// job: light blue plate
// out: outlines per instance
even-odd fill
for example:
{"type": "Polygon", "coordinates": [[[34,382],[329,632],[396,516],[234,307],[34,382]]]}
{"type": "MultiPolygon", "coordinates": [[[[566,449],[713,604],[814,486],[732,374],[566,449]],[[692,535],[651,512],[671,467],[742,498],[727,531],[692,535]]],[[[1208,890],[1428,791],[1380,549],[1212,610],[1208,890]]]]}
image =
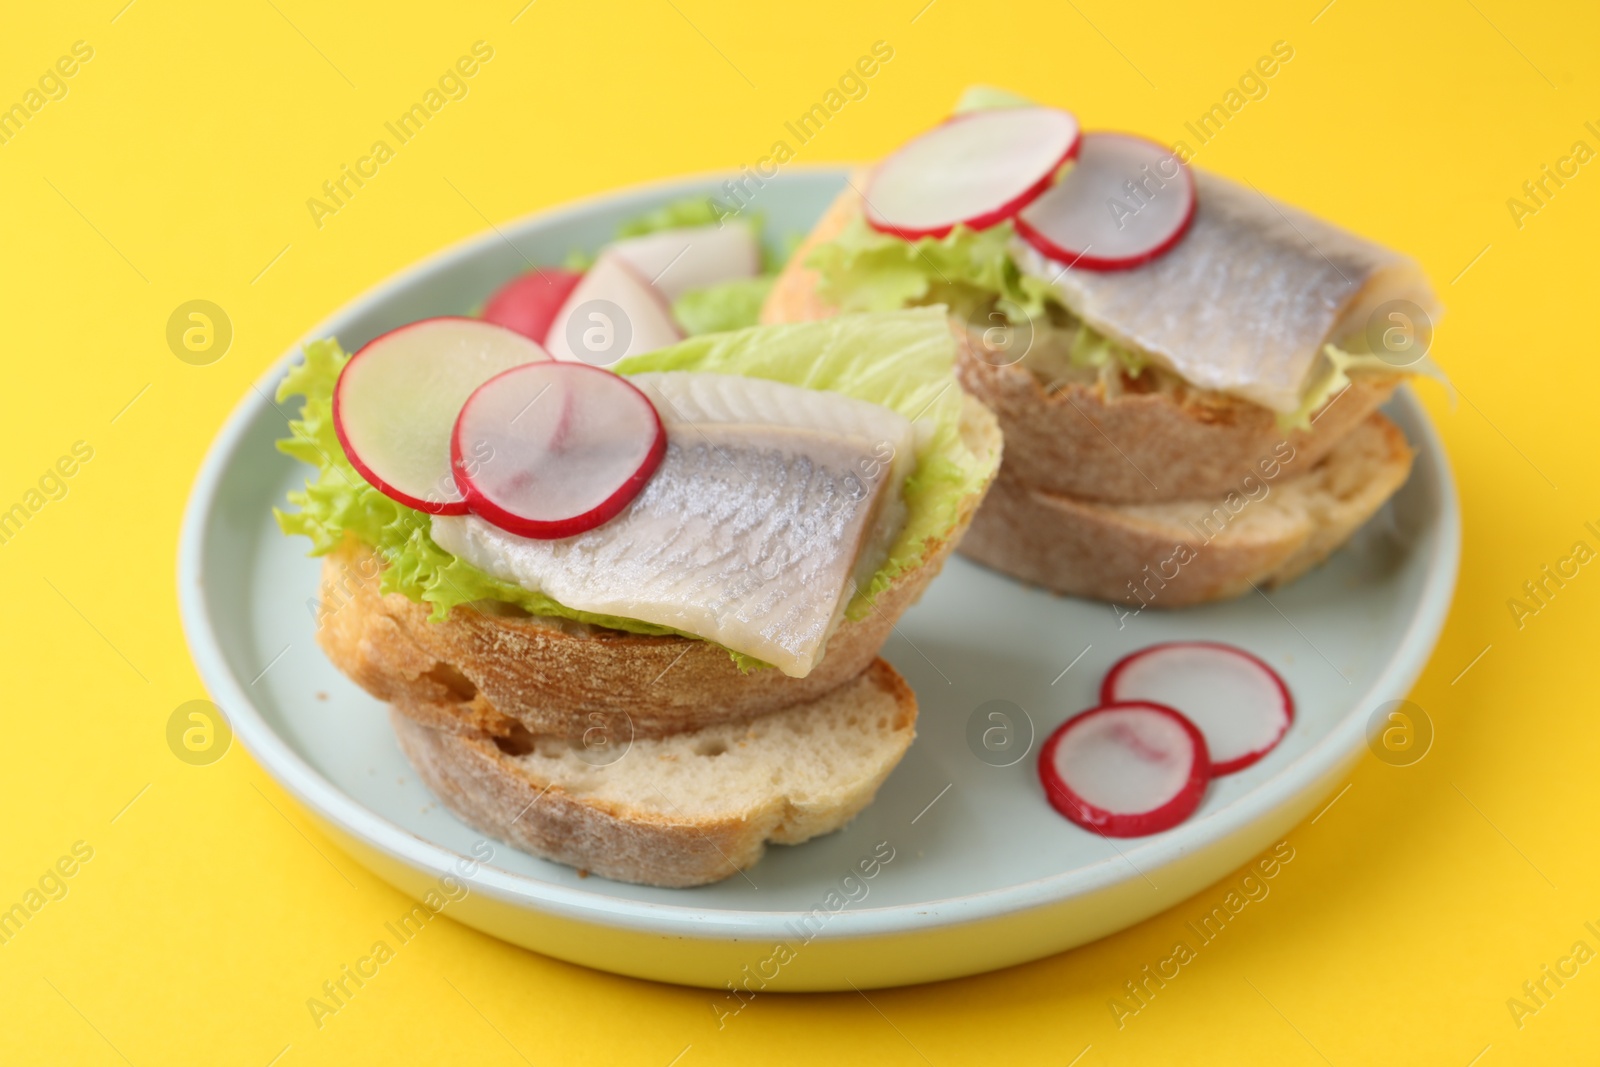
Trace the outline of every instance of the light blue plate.
{"type": "MultiPolygon", "coordinates": [[[[381,706],[331,668],[312,639],[319,564],[277,530],[270,512],[307,472],[272,448],[290,415],[268,401],[295,353],[288,354],[247,394],[221,431],[198,477],[183,527],[178,581],[187,635],[204,680],[248,750],[359,862],[418,899],[475,853],[494,852],[446,909],[453,918],[539,952],[620,973],[720,988],[729,983],[788,990],[888,986],[969,974],[1049,955],[1133,924],[1190,896],[1268,846],[1328,796],[1363,750],[1367,718],[1383,703],[1405,697],[1433,648],[1449,607],[1460,553],[1457,497],[1440,443],[1416,401],[1403,390],[1387,409],[1419,453],[1409,483],[1330,563],[1282,592],[1176,613],[1145,612],[1122,626],[1107,605],[1052,597],[955,557],[883,650],[921,701],[918,738],[873,805],[844,830],[799,847],[776,847],[746,876],[699,889],[669,890],[612,883],[484,841],[431,798],[400,754],[381,706]],[[1113,842],[1073,826],[1047,806],[1033,766],[1039,740],[1068,716],[1093,704],[1102,674],[1122,654],[1157,641],[1197,637],[1231,642],[1256,652],[1283,673],[1298,702],[1298,718],[1280,746],[1254,766],[1213,783],[1197,815],[1157,836],[1113,842]],[[1037,737],[1027,757],[1003,768],[980,761],[968,743],[969,717],[992,699],[1024,708],[1037,737]],[[846,880],[864,857],[894,855],[870,881],[846,880]]],[[[716,192],[724,177],[715,175],[610,195],[507,225],[432,257],[340,311],[306,337],[337,336],[348,350],[395,326],[431,315],[466,313],[529,261],[556,264],[573,248],[596,249],[621,221],[676,198],[716,192]]],[[[845,171],[792,169],[765,185],[752,204],[774,236],[804,233],[842,186],[845,171]]]]}

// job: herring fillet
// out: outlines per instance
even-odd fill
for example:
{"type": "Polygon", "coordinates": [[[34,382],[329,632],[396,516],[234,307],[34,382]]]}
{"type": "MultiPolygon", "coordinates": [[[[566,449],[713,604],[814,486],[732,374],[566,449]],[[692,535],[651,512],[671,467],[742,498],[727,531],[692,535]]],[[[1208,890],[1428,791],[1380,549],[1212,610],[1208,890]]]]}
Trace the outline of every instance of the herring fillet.
{"type": "Polygon", "coordinates": [[[1140,267],[1116,272],[1065,268],[1018,240],[1012,252],[1024,271],[1050,280],[1071,312],[1111,338],[1146,353],[1196,386],[1235,395],[1280,412],[1294,412],[1324,345],[1362,331],[1370,311],[1389,299],[1412,300],[1436,323],[1442,308],[1418,265],[1409,258],[1225,178],[1195,170],[1198,206],[1189,232],[1167,253],[1140,267]]]}
{"type": "Polygon", "coordinates": [[[853,398],[759,379],[668,371],[630,377],[655,403],[667,432],[668,450],[654,477],[622,513],[593,530],[561,540],[535,540],[508,533],[475,516],[435,516],[431,536],[442,548],[500,579],[546,594],[570,608],[657,623],[715,641],[800,677],[810,672],[860,581],[875,571],[904,517],[899,488],[913,459],[914,439],[910,421],[886,408],[853,398]]]}

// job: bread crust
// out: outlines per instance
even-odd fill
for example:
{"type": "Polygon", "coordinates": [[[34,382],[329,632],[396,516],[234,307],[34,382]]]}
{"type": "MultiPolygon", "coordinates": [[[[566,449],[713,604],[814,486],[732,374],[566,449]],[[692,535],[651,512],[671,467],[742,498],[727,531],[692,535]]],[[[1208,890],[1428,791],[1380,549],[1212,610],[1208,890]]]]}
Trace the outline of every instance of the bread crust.
{"type": "Polygon", "coordinates": [[[1393,394],[1402,375],[1362,373],[1320,409],[1309,427],[1283,432],[1271,410],[1245,400],[1184,387],[1144,391],[1140,380],[1120,375],[1120,388],[1112,396],[1104,380],[1048,384],[1023,365],[1005,361],[971,334],[961,347],[956,374],[963,387],[995,413],[1007,443],[1006,470],[1017,481],[1048,492],[1113,503],[1138,503],[1210,497],[1228,492],[1286,443],[1306,466],[1317,463],[1393,394]]]}
{"type": "Polygon", "coordinates": [[[839,235],[853,218],[860,214],[857,189],[864,183],[868,170],[858,170],[820,218],[813,229],[795,250],[775,280],[758,316],[761,324],[774,324],[815,321],[833,317],[839,310],[821,299],[817,292],[820,279],[819,273],[804,265],[812,250],[839,235]]]}
{"type": "MultiPolygon", "coordinates": [[[[807,677],[797,679],[772,668],[743,673],[720,645],[676,636],[645,636],[546,618],[507,614],[494,604],[462,606],[441,622],[428,622],[431,606],[379,591],[379,563],[369,548],[351,539],[325,559],[317,640],[334,665],[378,699],[395,704],[415,720],[438,729],[476,731],[507,737],[517,725],[534,734],[577,738],[598,727],[613,736],[659,737],[719,722],[743,721],[811,700],[857,677],[871,664],[901,614],[919,599],[967,528],[984,494],[980,490],[961,501],[957,525],[942,539],[926,543],[921,564],[900,574],[861,620],[844,620],[830,638],[823,656],[807,677]]],[[[992,415],[968,397],[963,413],[963,438],[978,455],[998,452],[1001,440],[992,415]]]]}
{"type": "MultiPolygon", "coordinates": [[[[965,323],[951,321],[961,344],[956,373],[964,389],[994,411],[1006,441],[1006,473],[1028,486],[1085,500],[1132,503],[1202,498],[1225,493],[1286,441],[1306,465],[1314,464],[1388,399],[1405,375],[1362,373],[1317,412],[1308,428],[1282,432],[1274,412],[1249,401],[1187,386],[1174,376],[1153,371],[1137,379],[1122,376],[1114,396],[1103,380],[1048,383],[1013,356],[999,354],[965,323]]],[[[813,247],[837,236],[859,212],[858,194],[848,185],[825,213],[780,274],[763,306],[762,321],[775,323],[824,319],[838,312],[817,295],[818,273],[803,264],[813,247]]]]}
{"type": "Polygon", "coordinates": [[[864,690],[889,695],[895,708],[890,745],[871,774],[828,796],[801,799],[774,789],[755,804],[700,818],[678,811],[667,796],[668,812],[595,799],[527,774],[486,732],[437,730],[396,709],[390,717],[402,750],[429,789],[454,813],[477,829],[520,850],[616,880],[671,887],[693,886],[717,881],[755,865],[768,843],[795,844],[841,827],[868,804],[914,738],[917,702],[909,686],[886,662],[875,659],[860,676],[823,699],[859,702],[864,690]]]}
{"type": "Polygon", "coordinates": [[[1119,505],[1088,501],[1031,487],[1004,468],[961,547],[963,556],[1053,592],[1152,608],[1176,608],[1238,596],[1255,586],[1272,587],[1290,582],[1321,562],[1348,539],[1406,481],[1414,455],[1400,430],[1380,414],[1374,413],[1309,470],[1290,476],[1299,459],[1286,466],[1280,480],[1256,479],[1267,491],[1252,501],[1249,487],[1234,489],[1237,512],[1218,498],[1148,505],[1119,505]]]}

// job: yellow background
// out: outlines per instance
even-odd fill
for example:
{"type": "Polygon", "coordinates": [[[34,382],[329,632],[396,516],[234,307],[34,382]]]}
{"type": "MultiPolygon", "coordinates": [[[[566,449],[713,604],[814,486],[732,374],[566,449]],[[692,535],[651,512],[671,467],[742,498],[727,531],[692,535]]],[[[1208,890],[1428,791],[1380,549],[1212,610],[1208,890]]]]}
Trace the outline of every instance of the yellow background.
{"type": "Polygon", "coordinates": [[[9,906],[79,839],[95,855],[0,953],[0,1062],[85,1064],[438,1062],[535,1063],[1069,1063],[1199,1062],[1498,1064],[1591,1061],[1600,1042],[1600,962],[1590,962],[1519,1029],[1505,1002],[1600,922],[1595,644],[1600,565],[1590,564],[1519,630],[1506,603],[1600,519],[1595,462],[1595,269],[1600,163],[1590,163],[1519,229],[1505,202],[1580,139],[1600,149],[1593,6],[1476,1],[1304,0],[1279,5],[1044,3],[1006,8],[973,0],[811,3],[788,10],[710,0],[558,1],[347,5],[291,0],[102,0],[8,9],[0,42],[0,104],[19,98],[79,39],[95,54],[0,153],[5,418],[0,420],[0,508],[11,506],[79,439],[95,455],[0,553],[6,714],[0,752],[0,905],[9,906]],[[172,709],[204,695],[180,633],[173,578],[179,516],[206,445],[253,378],[335,307],[424,255],[497,221],[638,181],[753,162],[878,39],[896,55],[799,156],[806,163],[874,157],[942,115],[967,82],[992,82],[1077,111],[1085,123],[1174,139],[1280,39],[1295,55],[1195,160],[1419,256],[1452,310],[1434,349],[1461,395],[1420,387],[1456,467],[1465,513],[1465,557],[1456,607],[1415,698],[1436,725],[1433,751],[1409,769],[1364,760],[1336,805],[1289,835],[1297,856],[1253,907],[1121,1031],[1106,1006],[1126,977],[1161,957],[1213,891],[1131,930],[1065,955],[971,980],[861,995],[764,996],[718,1033],[704,993],[594,973],[511,947],[448,921],[431,926],[319,1032],[304,1000],[364,947],[355,934],[402,911],[402,897],[337,852],[238,746],[212,767],[185,766],[164,741],[172,709]],[[316,229],[304,202],[477,39],[496,49],[464,100],[452,103],[335,217],[316,229]],[[227,357],[207,367],[180,363],[164,342],[169,313],[196,297],[222,305],[236,329],[227,357]]]}

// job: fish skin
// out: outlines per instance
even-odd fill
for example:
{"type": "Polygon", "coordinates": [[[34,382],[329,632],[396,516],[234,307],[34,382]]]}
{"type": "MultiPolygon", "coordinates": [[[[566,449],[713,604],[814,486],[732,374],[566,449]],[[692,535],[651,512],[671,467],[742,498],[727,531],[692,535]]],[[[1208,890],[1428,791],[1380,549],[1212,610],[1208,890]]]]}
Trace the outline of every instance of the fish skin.
{"type": "Polygon", "coordinates": [[[865,567],[875,570],[886,544],[879,517],[894,517],[913,446],[912,426],[896,412],[853,398],[756,379],[676,372],[632,377],[656,405],[668,435],[667,455],[640,495],[617,517],[583,534],[560,540],[529,540],[502,530],[475,516],[435,517],[432,536],[441,547],[497,577],[546,594],[569,607],[652,622],[715,641],[799,677],[815,666],[865,567]],[[894,459],[873,462],[887,442],[894,459]]]}
{"type": "Polygon", "coordinates": [[[1143,266],[1116,272],[1067,267],[1043,256],[1019,238],[1012,251],[1021,269],[1052,282],[1068,309],[1102,333],[1149,356],[1198,387],[1235,395],[1280,412],[1293,412],[1324,347],[1364,328],[1363,316],[1387,299],[1411,299],[1437,324],[1442,308],[1418,265],[1409,258],[1225,178],[1196,170],[1197,206],[1189,231],[1172,249],[1143,266]]]}

